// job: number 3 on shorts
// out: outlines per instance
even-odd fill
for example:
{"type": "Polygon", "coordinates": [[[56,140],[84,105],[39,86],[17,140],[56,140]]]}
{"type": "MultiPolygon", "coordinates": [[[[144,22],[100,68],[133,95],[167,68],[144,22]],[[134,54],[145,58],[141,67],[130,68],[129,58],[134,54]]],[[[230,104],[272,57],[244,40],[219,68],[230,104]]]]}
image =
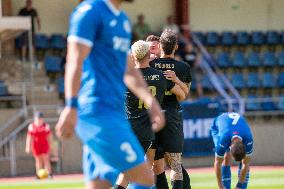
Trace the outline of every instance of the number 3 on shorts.
{"type": "Polygon", "coordinates": [[[240,115],[237,113],[229,113],[229,118],[233,119],[232,124],[232,125],[236,125],[239,119],[240,119],[240,115]]]}
{"type": "Polygon", "coordinates": [[[122,151],[126,153],[127,154],[126,156],[126,160],[128,163],[132,163],[132,162],[136,161],[137,157],[137,155],[135,151],[134,151],[132,147],[128,142],[125,142],[121,144],[120,149],[122,151]]]}

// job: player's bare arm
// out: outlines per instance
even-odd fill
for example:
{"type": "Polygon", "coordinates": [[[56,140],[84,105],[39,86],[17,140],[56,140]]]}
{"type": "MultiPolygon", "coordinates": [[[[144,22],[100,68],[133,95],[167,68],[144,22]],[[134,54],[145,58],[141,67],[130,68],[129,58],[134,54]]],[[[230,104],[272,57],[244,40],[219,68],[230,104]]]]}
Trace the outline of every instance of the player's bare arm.
{"type": "Polygon", "coordinates": [[[224,159],[224,158],[216,156],[215,158],[214,169],[216,175],[218,187],[218,189],[225,189],[224,185],[223,187],[222,178],[222,173],[221,171],[222,163],[224,159]]]}
{"type": "MultiPolygon", "coordinates": [[[[76,98],[79,90],[80,89],[82,69],[83,62],[85,58],[86,58],[90,51],[90,47],[87,46],[76,42],[69,42],[68,45],[67,59],[65,77],[65,99],[67,99],[76,98]]],[[[65,107],[61,114],[58,122],[56,126],[56,132],[59,138],[70,138],[74,133],[74,129],[76,122],[76,120],[77,112],[75,108],[67,107],[65,107]]]]}
{"type": "MultiPolygon", "coordinates": [[[[246,156],[242,161],[242,168],[240,172],[239,183],[244,183],[246,178],[246,175],[249,170],[249,166],[251,158],[250,156],[246,156]]],[[[235,189],[242,189],[237,187],[236,187],[235,189]]]]}
{"type": "Polygon", "coordinates": [[[186,99],[186,96],[184,92],[179,85],[175,84],[175,86],[169,91],[176,95],[176,97],[179,102],[182,101],[186,99]]]}
{"type": "Polygon", "coordinates": [[[131,60],[131,58],[129,55],[128,60],[128,67],[124,77],[124,81],[128,88],[138,97],[143,100],[145,104],[149,107],[150,114],[153,125],[153,130],[157,132],[157,131],[161,130],[164,126],[165,122],[164,114],[161,111],[160,105],[159,104],[155,98],[153,97],[149,91],[140,71],[134,68],[134,66],[131,60]]]}
{"type": "Polygon", "coordinates": [[[31,145],[32,139],[30,134],[27,134],[26,142],[26,146],[25,151],[28,155],[29,154],[31,153],[31,145]]]}
{"type": "Polygon", "coordinates": [[[183,82],[176,76],[175,72],[171,70],[168,70],[163,72],[165,77],[169,80],[173,81],[175,84],[179,85],[181,89],[182,89],[185,94],[186,98],[188,96],[189,92],[189,85],[183,82]]]}

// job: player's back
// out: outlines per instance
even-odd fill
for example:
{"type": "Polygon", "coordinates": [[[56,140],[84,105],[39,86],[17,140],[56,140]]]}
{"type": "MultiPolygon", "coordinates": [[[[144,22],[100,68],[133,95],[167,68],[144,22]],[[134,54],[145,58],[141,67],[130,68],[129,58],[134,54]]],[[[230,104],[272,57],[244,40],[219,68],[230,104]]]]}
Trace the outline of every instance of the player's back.
{"type": "Polygon", "coordinates": [[[231,138],[234,136],[238,136],[244,139],[247,138],[252,138],[251,130],[244,117],[237,113],[231,112],[227,113],[224,113],[217,117],[215,121],[215,125],[216,125],[219,131],[219,135],[222,137],[223,136],[227,136],[225,137],[231,138]]]}
{"type": "MultiPolygon", "coordinates": [[[[154,59],[154,60],[150,62],[150,66],[158,70],[159,70],[163,71],[170,70],[174,71],[176,75],[182,82],[186,83],[190,83],[191,81],[191,70],[189,65],[183,62],[175,60],[176,59],[170,58],[157,58],[159,59],[154,59]]],[[[179,108],[179,103],[177,100],[176,95],[171,93],[170,91],[166,91],[163,103],[162,102],[162,107],[163,109],[174,108],[176,109],[179,108]]]]}
{"type": "MultiPolygon", "coordinates": [[[[145,81],[146,81],[153,96],[157,97],[156,98],[160,104],[163,102],[165,91],[170,89],[173,88],[174,84],[165,78],[162,72],[153,68],[149,67],[145,68],[141,68],[140,71],[141,71],[145,81]]],[[[127,91],[126,94],[126,110],[128,119],[138,118],[147,115],[148,117],[148,113],[147,111],[148,107],[144,104],[142,100],[138,99],[131,91],[127,91]]]]}
{"type": "Polygon", "coordinates": [[[125,86],[123,82],[124,73],[126,68],[127,54],[130,45],[131,31],[131,27],[127,17],[124,13],[114,8],[109,1],[99,0],[87,0],[79,5],[74,12],[71,18],[70,28],[68,40],[70,42],[75,41],[86,45],[91,48],[91,52],[85,60],[83,65],[82,82],[78,100],[79,104],[79,114],[85,114],[92,113],[103,110],[111,110],[119,112],[123,112],[125,86]]]}

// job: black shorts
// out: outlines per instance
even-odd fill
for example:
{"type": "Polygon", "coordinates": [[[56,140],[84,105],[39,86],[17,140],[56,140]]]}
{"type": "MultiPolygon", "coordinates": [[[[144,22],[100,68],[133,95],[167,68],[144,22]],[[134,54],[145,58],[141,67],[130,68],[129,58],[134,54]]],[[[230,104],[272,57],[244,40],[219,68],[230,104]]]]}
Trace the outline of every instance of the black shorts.
{"type": "Polygon", "coordinates": [[[140,141],[153,141],[155,139],[155,135],[153,131],[152,130],[152,125],[150,119],[148,115],[135,119],[129,119],[129,122],[135,134],[139,140],[140,141]]]}
{"type": "Polygon", "coordinates": [[[165,154],[165,153],[162,147],[156,146],[154,145],[156,144],[154,141],[151,147],[152,149],[156,149],[155,156],[154,155],[154,160],[159,160],[164,158],[165,154]]]}
{"type": "Polygon", "coordinates": [[[163,129],[155,135],[155,145],[151,148],[156,149],[162,148],[164,152],[175,153],[181,153],[183,152],[184,138],[183,129],[182,116],[180,112],[178,110],[174,109],[167,109],[165,113],[166,119],[166,124],[164,129],[163,129]]]}

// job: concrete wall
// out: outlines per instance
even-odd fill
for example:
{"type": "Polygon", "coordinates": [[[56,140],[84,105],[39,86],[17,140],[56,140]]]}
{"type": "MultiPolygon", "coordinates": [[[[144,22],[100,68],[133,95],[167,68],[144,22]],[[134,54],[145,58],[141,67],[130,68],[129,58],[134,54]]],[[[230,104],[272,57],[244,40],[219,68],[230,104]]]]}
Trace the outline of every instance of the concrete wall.
{"type": "Polygon", "coordinates": [[[145,21],[150,25],[152,30],[154,31],[158,31],[163,27],[161,26],[165,23],[167,15],[172,15],[174,10],[173,5],[173,1],[171,0],[135,0],[134,3],[127,3],[123,4],[123,10],[125,10],[128,14],[132,22],[134,23],[137,21],[136,16],[142,13],[145,15],[145,21]]]}
{"type": "Polygon", "coordinates": [[[284,29],[283,11],[284,7],[284,0],[190,0],[190,8],[191,26],[193,30],[200,31],[205,31],[212,30],[216,31],[229,30],[282,30],[284,29]]]}
{"type": "MultiPolygon", "coordinates": [[[[51,34],[52,33],[67,33],[68,29],[69,15],[79,2],[78,0],[34,0],[33,3],[34,7],[38,10],[42,25],[41,33],[51,34]]],[[[171,14],[173,9],[171,0],[142,0],[137,0],[133,3],[127,3],[123,4],[123,8],[129,15],[132,22],[136,22],[136,18],[138,14],[142,13],[146,15],[146,20],[154,31],[159,30],[164,22],[166,17],[171,14]]],[[[13,4],[12,11],[13,9],[13,15],[17,15],[19,11],[25,4],[25,0],[12,0],[13,4]]]]}
{"type": "MultiPolygon", "coordinates": [[[[283,138],[284,134],[283,120],[275,120],[265,121],[260,117],[255,120],[249,120],[254,136],[254,153],[252,157],[252,165],[284,165],[284,142],[283,138]]],[[[59,151],[60,152],[62,173],[76,173],[82,171],[82,159],[81,161],[82,153],[82,146],[77,138],[73,137],[71,140],[63,142],[59,151]]],[[[16,153],[18,158],[17,163],[17,169],[19,175],[34,174],[34,162],[32,156],[24,154],[25,140],[25,131],[22,134],[18,136],[17,141],[16,153]]],[[[184,165],[187,167],[196,167],[213,166],[214,156],[210,156],[208,157],[204,157],[188,158],[184,159],[184,165]]],[[[7,176],[10,174],[10,170],[9,161],[0,161],[0,176],[7,176]]]]}
{"type": "MultiPolygon", "coordinates": [[[[249,120],[254,137],[254,152],[252,158],[252,165],[284,165],[284,138],[283,140],[284,133],[284,129],[283,120],[274,120],[264,121],[260,116],[254,120],[249,120]]],[[[195,167],[206,166],[213,166],[214,156],[204,157],[189,158],[185,159],[185,166],[195,167]]]]}
{"type": "MultiPolygon", "coordinates": [[[[40,32],[48,34],[53,33],[67,33],[69,21],[69,16],[72,11],[79,1],[77,0],[34,0],[33,3],[34,7],[37,9],[41,22],[42,27],[40,32]]],[[[25,4],[25,0],[12,0],[13,4],[13,15],[17,15],[19,11],[25,4]]]]}

